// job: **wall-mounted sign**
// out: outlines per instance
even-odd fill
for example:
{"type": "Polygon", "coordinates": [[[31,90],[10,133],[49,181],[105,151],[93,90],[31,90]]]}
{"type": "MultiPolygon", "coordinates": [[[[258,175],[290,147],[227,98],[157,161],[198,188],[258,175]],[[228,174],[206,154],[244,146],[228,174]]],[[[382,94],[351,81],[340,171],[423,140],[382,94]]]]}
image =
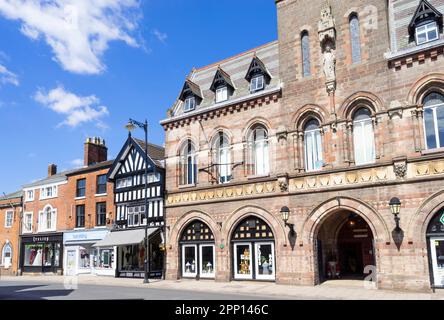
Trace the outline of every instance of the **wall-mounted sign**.
{"type": "Polygon", "coordinates": [[[443,214],[440,219],[440,221],[444,226],[444,214],[443,214]]]}

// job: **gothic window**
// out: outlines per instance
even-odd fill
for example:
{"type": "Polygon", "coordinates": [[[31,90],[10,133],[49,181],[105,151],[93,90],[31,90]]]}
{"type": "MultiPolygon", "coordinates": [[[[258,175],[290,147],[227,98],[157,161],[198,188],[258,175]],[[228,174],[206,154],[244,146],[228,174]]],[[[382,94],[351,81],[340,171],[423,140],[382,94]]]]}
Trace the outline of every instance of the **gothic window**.
{"type": "Polygon", "coordinates": [[[5,244],[2,251],[2,264],[5,268],[9,268],[11,266],[12,262],[12,248],[9,242],[5,244]]]}
{"type": "Polygon", "coordinates": [[[213,148],[215,153],[214,156],[214,162],[216,166],[218,183],[225,183],[229,182],[232,178],[231,169],[231,153],[229,140],[227,135],[220,131],[215,140],[213,148]]]}
{"type": "Polygon", "coordinates": [[[195,185],[197,178],[197,169],[195,149],[193,144],[191,140],[187,140],[181,150],[180,155],[180,185],[195,185]]]}
{"type": "Polygon", "coordinates": [[[360,26],[358,17],[355,13],[350,16],[349,24],[350,28],[351,45],[352,61],[353,63],[357,63],[361,61],[361,49],[360,30],[360,26]]]}
{"type": "Polygon", "coordinates": [[[322,142],[321,135],[321,131],[319,121],[315,119],[311,119],[313,120],[308,121],[304,129],[305,156],[305,167],[306,171],[312,171],[321,170],[323,163],[322,142]]]}
{"type": "Polygon", "coordinates": [[[441,148],[444,147],[444,96],[440,93],[436,92],[432,92],[425,97],[423,101],[424,109],[424,125],[426,148],[429,149],[441,148]]]}
{"type": "Polygon", "coordinates": [[[375,151],[374,136],[373,125],[370,111],[366,108],[360,108],[355,112],[353,119],[353,135],[354,143],[355,165],[361,165],[366,164],[374,162],[375,158],[375,151]]]}
{"type": "Polygon", "coordinates": [[[303,72],[303,76],[305,77],[310,76],[310,50],[309,45],[310,47],[309,40],[309,35],[307,31],[303,31],[301,37],[302,54],[303,72]]]}
{"type": "Polygon", "coordinates": [[[249,150],[249,162],[252,167],[250,171],[255,175],[265,175],[269,174],[269,148],[268,133],[266,128],[262,125],[255,125],[249,134],[248,140],[249,150]]]}

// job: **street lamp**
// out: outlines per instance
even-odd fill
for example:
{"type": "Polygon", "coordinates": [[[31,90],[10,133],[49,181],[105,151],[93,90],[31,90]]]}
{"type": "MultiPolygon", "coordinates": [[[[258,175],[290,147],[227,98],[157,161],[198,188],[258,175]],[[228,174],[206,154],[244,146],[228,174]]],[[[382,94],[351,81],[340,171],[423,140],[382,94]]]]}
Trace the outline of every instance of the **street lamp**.
{"type": "Polygon", "coordinates": [[[395,230],[399,232],[400,230],[400,228],[399,223],[400,219],[398,216],[400,212],[401,204],[400,198],[394,197],[390,200],[389,204],[391,211],[391,212],[394,216],[394,219],[396,224],[396,228],[395,230]]]}
{"type": "Polygon", "coordinates": [[[294,224],[292,224],[288,223],[289,218],[290,210],[287,206],[283,206],[280,211],[282,219],[284,222],[286,227],[287,225],[290,229],[290,234],[293,238],[294,237],[296,233],[294,229],[294,224]]]}
{"type": "Polygon", "coordinates": [[[145,164],[145,215],[146,219],[145,228],[145,237],[144,242],[145,248],[144,279],[144,283],[149,283],[149,265],[148,234],[148,200],[147,196],[148,180],[148,160],[147,162],[148,156],[148,124],[146,119],[144,123],[136,121],[131,118],[125,126],[125,128],[129,131],[129,135],[137,126],[143,129],[145,133],[145,151],[146,157],[145,164]]]}

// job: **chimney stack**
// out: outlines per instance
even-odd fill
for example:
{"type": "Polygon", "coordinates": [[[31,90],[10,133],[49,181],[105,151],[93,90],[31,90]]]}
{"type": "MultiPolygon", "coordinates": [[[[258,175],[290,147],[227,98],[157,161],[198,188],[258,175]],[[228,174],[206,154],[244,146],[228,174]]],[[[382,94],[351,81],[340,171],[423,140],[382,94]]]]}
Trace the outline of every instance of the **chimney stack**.
{"type": "Polygon", "coordinates": [[[105,144],[105,140],[98,137],[94,137],[92,138],[87,138],[87,139],[84,145],[84,165],[89,166],[93,164],[102,162],[107,161],[107,148],[105,144]]]}
{"type": "Polygon", "coordinates": [[[57,165],[53,164],[50,164],[48,167],[48,177],[50,177],[56,174],[57,174],[57,165]]]}

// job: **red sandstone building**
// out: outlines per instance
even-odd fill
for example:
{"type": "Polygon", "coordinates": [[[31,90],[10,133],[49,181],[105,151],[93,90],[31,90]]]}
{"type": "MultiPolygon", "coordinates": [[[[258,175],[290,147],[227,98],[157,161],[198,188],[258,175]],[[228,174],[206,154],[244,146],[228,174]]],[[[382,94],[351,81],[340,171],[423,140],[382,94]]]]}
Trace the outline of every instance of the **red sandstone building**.
{"type": "Polygon", "coordinates": [[[186,80],[183,89],[162,124],[165,130],[166,154],[166,216],[168,229],[166,278],[209,278],[218,281],[245,280],[265,280],[279,283],[315,285],[334,277],[368,279],[379,288],[415,289],[428,290],[432,287],[444,287],[444,143],[444,127],[441,120],[444,113],[443,21],[444,3],[438,0],[309,1],[293,0],[276,0],[278,20],[278,40],[209,66],[193,70],[186,80]],[[389,204],[394,196],[401,200],[398,229],[389,204]]]}

